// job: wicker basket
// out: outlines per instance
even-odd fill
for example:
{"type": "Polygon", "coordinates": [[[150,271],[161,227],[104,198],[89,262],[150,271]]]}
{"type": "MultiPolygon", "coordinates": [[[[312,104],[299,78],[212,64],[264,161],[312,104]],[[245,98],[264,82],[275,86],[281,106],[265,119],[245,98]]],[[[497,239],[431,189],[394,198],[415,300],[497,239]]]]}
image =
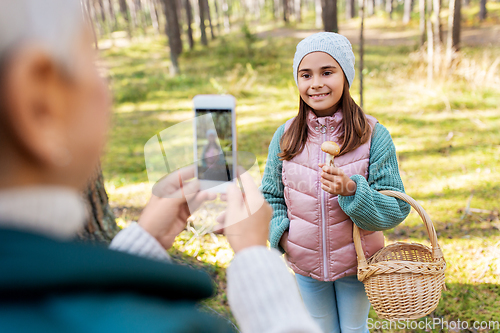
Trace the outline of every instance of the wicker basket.
{"type": "Polygon", "coordinates": [[[446,263],[438,243],[436,232],[429,216],[415,200],[403,193],[392,191],[379,191],[385,195],[398,198],[407,202],[417,211],[425,224],[432,248],[420,244],[399,242],[384,247],[367,260],[364,255],[358,227],[354,223],[353,232],[353,238],[358,260],[358,279],[363,282],[369,301],[380,318],[390,320],[403,320],[420,318],[432,312],[438,305],[441,295],[441,291],[445,288],[444,279],[444,274],[446,263]]]}

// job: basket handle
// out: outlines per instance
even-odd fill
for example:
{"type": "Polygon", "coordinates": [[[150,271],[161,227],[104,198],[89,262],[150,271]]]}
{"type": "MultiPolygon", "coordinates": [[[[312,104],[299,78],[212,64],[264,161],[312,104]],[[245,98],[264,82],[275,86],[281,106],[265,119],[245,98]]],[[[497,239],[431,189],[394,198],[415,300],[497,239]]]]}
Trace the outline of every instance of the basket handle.
{"type": "MultiPolygon", "coordinates": [[[[432,251],[432,255],[434,259],[438,259],[443,257],[443,254],[440,248],[438,243],[437,236],[434,226],[429,216],[425,210],[412,198],[406,194],[400,192],[388,190],[384,190],[379,193],[389,196],[397,198],[402,200],[410,204],[417,212],[420,216],[423,221],[425,226],[431,243],[432,251]]],[[[366,259],[363,250],[360,235],[360,230],[354,222],[353,225],[353,239],[358,261],[358,267],[363,267],[367,266],[366,259]]]]}

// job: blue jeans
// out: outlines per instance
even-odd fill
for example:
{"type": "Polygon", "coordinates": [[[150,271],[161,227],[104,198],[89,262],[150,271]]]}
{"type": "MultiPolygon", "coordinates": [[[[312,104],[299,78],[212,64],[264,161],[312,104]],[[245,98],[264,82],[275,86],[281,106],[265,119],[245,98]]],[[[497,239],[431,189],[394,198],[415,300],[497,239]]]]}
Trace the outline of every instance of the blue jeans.
{"type": "Polygon", "coordinates": [[[364,333],[369,332],[367,326],[367,320],[370,307],[370,304],[365,291],[363,283],[359,281],[355,275],[341,278],[333,282],[327,281],[320,281],[297,274],[295,275],[301,296],[308,311],[314,320],[321,328],[326,333],[364,333]]]}

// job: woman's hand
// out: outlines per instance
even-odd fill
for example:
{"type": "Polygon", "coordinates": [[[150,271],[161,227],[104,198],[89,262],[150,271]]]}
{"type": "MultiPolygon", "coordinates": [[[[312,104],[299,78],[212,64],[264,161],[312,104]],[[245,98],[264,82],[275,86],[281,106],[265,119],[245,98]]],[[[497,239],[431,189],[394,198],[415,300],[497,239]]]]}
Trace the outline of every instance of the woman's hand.
{"type": "Polygon", "coordinates": [[[319,166],[321,170],[321,188],[325,191],[334,195],[352,196],[356,193],[357,186],[355,182],[351,179],[339,168],[321,163],[320,162],[319,166]]]}
{"type": "Polygon", "coordinates": [[[195,174],[195,166],[190,166],[178,170],[172,173],[162,180],[155,184],[150,200],[144,209],[139,219],[138,224],[145,230],[158,240],[165,249],[169,249],[172,245],[177,235],[185,229],[188,217],[206,200],[214,200],[217,194],[204,192],[199,192],[199,181],[196,179],[189,182],[183,181],[193,178],[195,174]]]}

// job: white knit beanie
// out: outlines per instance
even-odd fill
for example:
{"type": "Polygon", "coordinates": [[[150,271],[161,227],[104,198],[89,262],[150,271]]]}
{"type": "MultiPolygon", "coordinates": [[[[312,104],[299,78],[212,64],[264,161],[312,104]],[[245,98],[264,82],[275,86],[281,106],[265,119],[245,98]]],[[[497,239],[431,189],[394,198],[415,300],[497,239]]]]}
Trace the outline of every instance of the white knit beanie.
{"type": "Polygon", "coordinates": [[[350,87],[354,79],[355,73],[355,59],[351,44],[347,38],[339,34],[331,32],[320,32],[309,36],[301,41],[297,46],[293,62],[293,73],[296,84],[298,84],[297,79],[297,75],[299,64],[306,55],[313,52],[325,52],[334,58],[340,65],[348,81],[350,87]]]}

